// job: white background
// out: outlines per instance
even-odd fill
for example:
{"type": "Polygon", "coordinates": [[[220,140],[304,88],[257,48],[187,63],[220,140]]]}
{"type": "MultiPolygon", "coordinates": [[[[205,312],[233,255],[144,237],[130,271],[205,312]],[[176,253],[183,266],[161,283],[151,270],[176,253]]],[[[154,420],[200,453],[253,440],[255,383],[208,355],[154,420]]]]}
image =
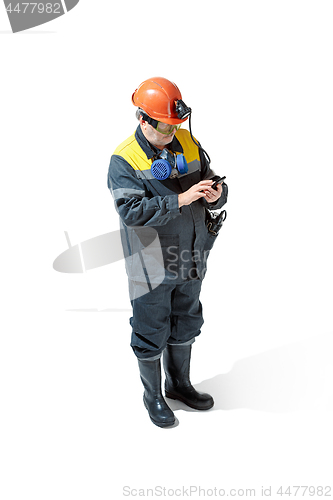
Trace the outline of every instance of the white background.
{"type": "Polygon", "coordinates": [[[332,334],[332,225],[333,7],[331,1],[169,1],[80,2],[74,10],[50,23],[13,36],[4,8],[0,7],[1,79],[1,280],[2,298],[1,321],[1,499],[86,500],[122,498],[124,485],[139,496],[140,488],[166,487],[165,495],[176,496],[180,487],[206,488],[207,497],[215,488],[255,488],[258,496],[271,485],[273,499],[279,486],[313,485],[332,485],[332,334]],[[130,95],[141,82],[150,76],[163,76],[176,82],[193,113],[193,132],[210,154],[215,172],[226,176],[229,187],[228,218],[211,255],[202,295],[206,325],[193,348],[191,374],[194,385],[213,394],[216,404],[212,411],[199,413],[173,401],[172,405],[180,425],[167,431],[152,425],[142,403],[142,389],[135,357],[130,347],[130,308],[124,264],[120,262],[79,275],[57,273],[52,267],[54,259],[68,247],[64,231],[68,231],[72,245],[118,228],[118,220],[106,182],[109,159],[115,147],[137,127],[130,95]]]}

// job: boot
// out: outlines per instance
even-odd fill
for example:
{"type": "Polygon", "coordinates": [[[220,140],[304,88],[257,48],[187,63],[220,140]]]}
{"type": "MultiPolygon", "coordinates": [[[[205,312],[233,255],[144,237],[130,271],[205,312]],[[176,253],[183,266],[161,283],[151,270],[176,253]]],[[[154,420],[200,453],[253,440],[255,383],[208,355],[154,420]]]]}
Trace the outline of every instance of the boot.
{"type": "Polygon", "coordinates": [[[141,380],[145,389],[143,398],[144,404],[149,414],[150,418],[154,424],[160,427],[165,427],[172,426],[175,422],[175,416],[165,401],[161,391],[161,367],[160,358],[154,360],[144,359],[138,359],[141,380]]]}
{"type": "Polygon", "coordinates": [[[214,401],[212,397],[208,394],[199,392],[192,386],[189,378],[190,372],[191,345],[174,345],[168,344],[163,354],[163,362],[166,376],[165,385],[165,394],[167,398],[179,400],[188,406],[198,410],[207,410],[213,407],[214,401]]]}

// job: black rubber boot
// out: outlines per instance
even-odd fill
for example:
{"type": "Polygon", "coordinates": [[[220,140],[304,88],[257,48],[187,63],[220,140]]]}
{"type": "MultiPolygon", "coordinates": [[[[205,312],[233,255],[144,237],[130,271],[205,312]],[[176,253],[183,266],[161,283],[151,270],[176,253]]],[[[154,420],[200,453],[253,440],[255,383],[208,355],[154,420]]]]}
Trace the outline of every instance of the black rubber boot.
{"type": "Polygon", "coordinates": [[[144,404],[149,414],[150,418],[154,424],[160,427],[165,427],[172,426],[175,422],[175,418],[174,414],[165,401],[161,391],[161,366],[160,359],[153,360],[145,359],[138,359],[140,374],[141,379],[145,389],[143,397],[144,404]]]}
{"type": "Polygon", "coordinates": [[[172,345],[168,344],[163,354],[163,362],[166,376],[165,385],[165,394],[168,398],[181,401],[190,407],[199,410],[207,410],[213,407],[214,401],[212,397],[208,394],[199,392],[192,386],[189,378],[190,374],[190,367],[191,349],[192,345],[172,345]]]}

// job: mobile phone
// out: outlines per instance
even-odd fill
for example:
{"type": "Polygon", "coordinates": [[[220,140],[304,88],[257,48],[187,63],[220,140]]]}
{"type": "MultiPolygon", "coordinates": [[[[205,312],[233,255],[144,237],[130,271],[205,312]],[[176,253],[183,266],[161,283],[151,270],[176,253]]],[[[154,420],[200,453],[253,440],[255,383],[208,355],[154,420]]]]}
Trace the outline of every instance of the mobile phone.
{"type": "Polygon", "coordinates": [[[219,177],[219,178],[214,180],[214,182],[211,187],[214,189],[216,189],[217,185],[221,183],[225,180],[226,176],[222,176],[224,177],[219,177]]]}

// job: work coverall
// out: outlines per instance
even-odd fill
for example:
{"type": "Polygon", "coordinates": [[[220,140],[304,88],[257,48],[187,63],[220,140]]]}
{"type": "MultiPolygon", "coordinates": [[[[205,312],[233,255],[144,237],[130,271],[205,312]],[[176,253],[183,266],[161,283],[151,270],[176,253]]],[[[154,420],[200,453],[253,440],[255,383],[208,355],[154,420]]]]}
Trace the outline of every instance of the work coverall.
{"type": "MultiPolygon", "coordinates": [[[[131,345],[137,357],[141,359],[157,359],[168,344],[191,344],[199,334],[203,323],[202,308],[199,298],[202,281],[206,271],[207,257],[216,237],[208,233],[206,222],[206,209],[219,209],[226,203],[228,192],[227,184],[222,184],[222,195],[214,204],[208,204],[205,199],[200,199],[186,206],[178,207],[178,195],[202,180],[209,179],[215,175],[202,153],[192,139],[189,132],[183,128],[177,131],[172,141],[167,147],[171,152],[184,154],[188,165],[188,172],[162,181],[155,179],[151,170],[151,164],[160,151],[147,141],[139,125],[134,134],[117,147],[111,158],[108,175],[108,186],[112,194],[120,219],[121,233],[127,271],[132,300],[133,315],[130,319],[132,330],[131,345]],[[141,229],[156,231],[162,251],[164,264],[163,275],[148,263],[150,255],[140,258],[146,237],[142,238],[140,234],[141,229]]],[[[156,264],[154,255],[150,260],[156,264]]]]}

